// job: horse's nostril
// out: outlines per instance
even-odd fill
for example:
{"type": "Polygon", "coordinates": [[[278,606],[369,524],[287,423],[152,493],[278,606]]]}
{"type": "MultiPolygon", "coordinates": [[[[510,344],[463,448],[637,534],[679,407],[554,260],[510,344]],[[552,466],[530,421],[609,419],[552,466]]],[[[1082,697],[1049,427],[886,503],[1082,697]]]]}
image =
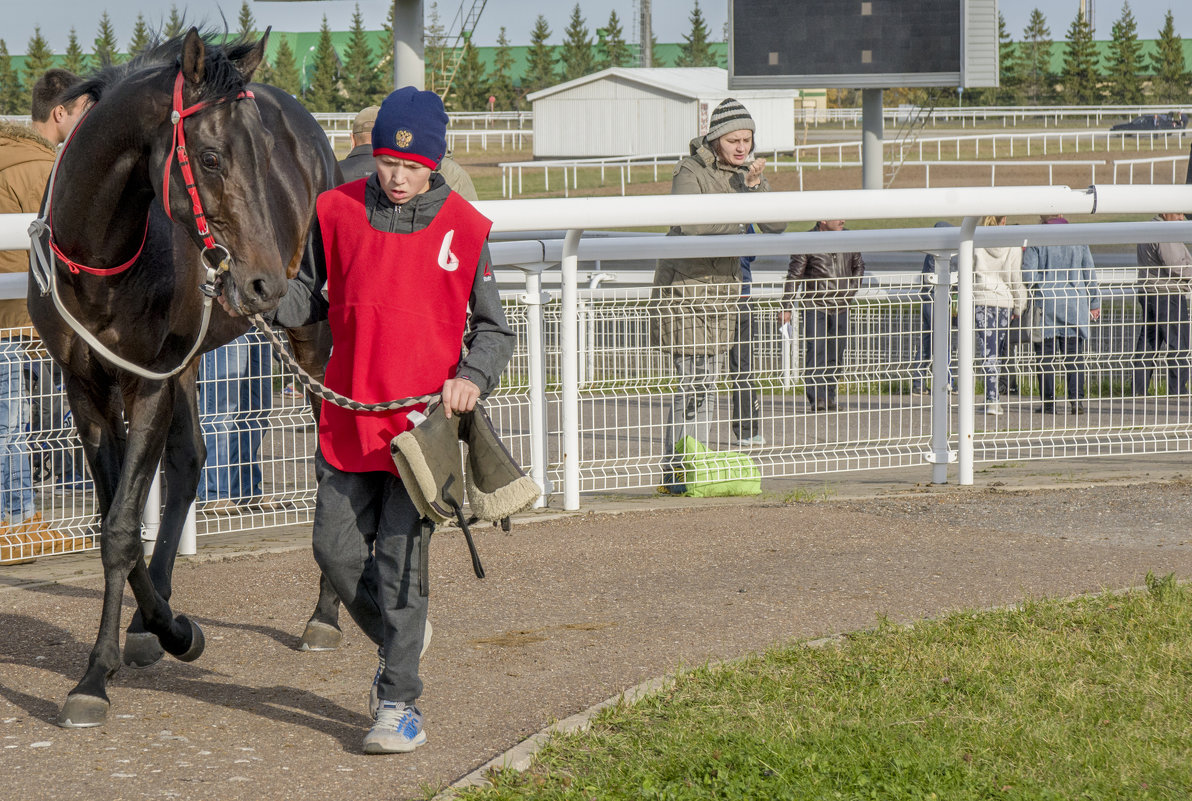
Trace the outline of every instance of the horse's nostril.
{"type": "Polygon", "coordinates": [[[251,281],[251,291],[252,297],[258,300],[263,300],[269,297],[269,283],[262,278],[251,281]]]}

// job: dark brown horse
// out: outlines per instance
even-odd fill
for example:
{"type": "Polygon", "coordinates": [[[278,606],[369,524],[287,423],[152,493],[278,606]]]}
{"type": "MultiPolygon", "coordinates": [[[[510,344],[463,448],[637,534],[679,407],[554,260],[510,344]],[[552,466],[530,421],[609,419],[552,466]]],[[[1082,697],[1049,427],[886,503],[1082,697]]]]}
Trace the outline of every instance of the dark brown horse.
{"type": "Polygon", "coordinates": [[[197,356],[246,332],[246,321],[226,315],[209,297],[219,293],[243,315],[275,309],[303,255],[318,193],[336,184],[334,154],[318,124],[292,97],[273,87],[248,83],[264,54],[265,39],[223,45],[193,29],[125,65],[106,69],[74,91],[95,101],[64,149],[51,181],[44,217],[29,294],[30,314],[50,353],[65,371],[67,395],[93,476],[102,523],[101,555],[106,585],[98,635],[85,674],[66,699],[57,723],[70,728],[102,725],[110,708],[105,686],[120,664],[119,632],[121,603],[126,580],[139,607],[126,636],[124,662],[135,665],[152,664],[166,651],[182,660],[195,660],[205,647],[200,627],[170,609],[172,569],[187,510],[194,500],[205,451],[198,420],[196,392],[197,356]],[[164,471],[164,508],[157,543],[149,566],[142,560],[140,530],[148,490],[159,461],[164,471]]]}

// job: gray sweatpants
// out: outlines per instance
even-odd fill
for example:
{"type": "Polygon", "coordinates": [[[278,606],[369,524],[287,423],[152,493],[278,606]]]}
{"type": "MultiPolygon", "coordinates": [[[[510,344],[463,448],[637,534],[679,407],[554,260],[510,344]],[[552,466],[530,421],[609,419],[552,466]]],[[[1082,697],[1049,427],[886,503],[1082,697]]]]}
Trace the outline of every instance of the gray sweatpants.
{"type": "Polygon", "coordinates": [[[346,473],[329,464],[316,450],[315,464],[318,486],[313,528],[313,547],[315,560],[334,588],[354,621],[379,648],[387,664],[377,688],[380,699],[412,704],[422,693],[422,682],[417,671],[427,616],[427,599],[420,591],[422,520],[399,477],[387,472],[346,473]]]}

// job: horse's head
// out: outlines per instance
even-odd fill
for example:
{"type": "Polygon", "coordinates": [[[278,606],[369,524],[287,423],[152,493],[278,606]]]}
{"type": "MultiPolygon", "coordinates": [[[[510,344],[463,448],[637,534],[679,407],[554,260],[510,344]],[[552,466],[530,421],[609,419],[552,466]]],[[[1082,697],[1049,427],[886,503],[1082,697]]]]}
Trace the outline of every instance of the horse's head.
{"type": "Polygon", "coordinates": [[[174,84],[171,115],[168,126],[173,133],[161,145],[160,191],[171,217],[187,228],[193,240],[202,250],[205,263],[219,272],[217,284],[229,305],[244,314],[275,309],[287,287],[286,265],[279,252],[266,198],[270,188],[270,163],[273,140],[246,85],[263,58],[268,32],[255,44],[226,47],[209,46],[193,27],[183,39],[174,84]]]}

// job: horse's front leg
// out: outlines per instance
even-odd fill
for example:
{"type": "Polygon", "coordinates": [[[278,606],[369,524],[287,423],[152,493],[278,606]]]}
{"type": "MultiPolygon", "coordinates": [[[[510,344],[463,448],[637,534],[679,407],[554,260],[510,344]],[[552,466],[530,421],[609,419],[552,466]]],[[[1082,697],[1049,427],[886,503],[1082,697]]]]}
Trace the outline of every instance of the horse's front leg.
{"type": "Polygon", "coordinates": [[[342,637],[342,632],[338,624],[340,600],[329,580],[320,572],[319,597],[315,609],[307,623],[300,642],[300,651],[316,651],[333,650],[339,647],[342,637]]]}
{"type": "MultiPolygon", "coordinates": [[[[141,555],[140,535],[142,515],[150,484],[151,474],[161,456],[171,418],[174,393],[169,384],[142,382],[134,394],[126,397],[126,412],[129,422],[123,462],[110,508],[104,518],[101,552],[105,576],[104,601],[99,633],[83,678],[69,694],[58,719],[59,725],[73,728],[103,725],[110,704],[106,692],[107,681],[119,665],[119,621],[125,580],[131,586],[147,629],[157,635],[167,650],[183,658],[195,658],[202,649],[202,633],[184,617],[174,619],[168,605],[154,589],[141,555]]],[[[105,442],[98,450],[102,458],[105,448],[115,446],[105,442]]]]}
{"type": "MultiPolygon", "coordinates": [[[[148,569],[150,579],[158,595],[167,603],[172,595],[172,573],[182,533],[189,510],[196,496],[197,485],[205,459],[205,444],[201,434],[197,404],[196,381],[198,366],[197,361],[175,380],[173,413],[162,459],[164,474],[164,504],[158,535],[148,569]]],[[[165,651],[158,636],[146,629],[141,612],[139,608],[127,630],[123,658],[124,664],[137,668],[148,667],[161,659],[165,651]]]]}

